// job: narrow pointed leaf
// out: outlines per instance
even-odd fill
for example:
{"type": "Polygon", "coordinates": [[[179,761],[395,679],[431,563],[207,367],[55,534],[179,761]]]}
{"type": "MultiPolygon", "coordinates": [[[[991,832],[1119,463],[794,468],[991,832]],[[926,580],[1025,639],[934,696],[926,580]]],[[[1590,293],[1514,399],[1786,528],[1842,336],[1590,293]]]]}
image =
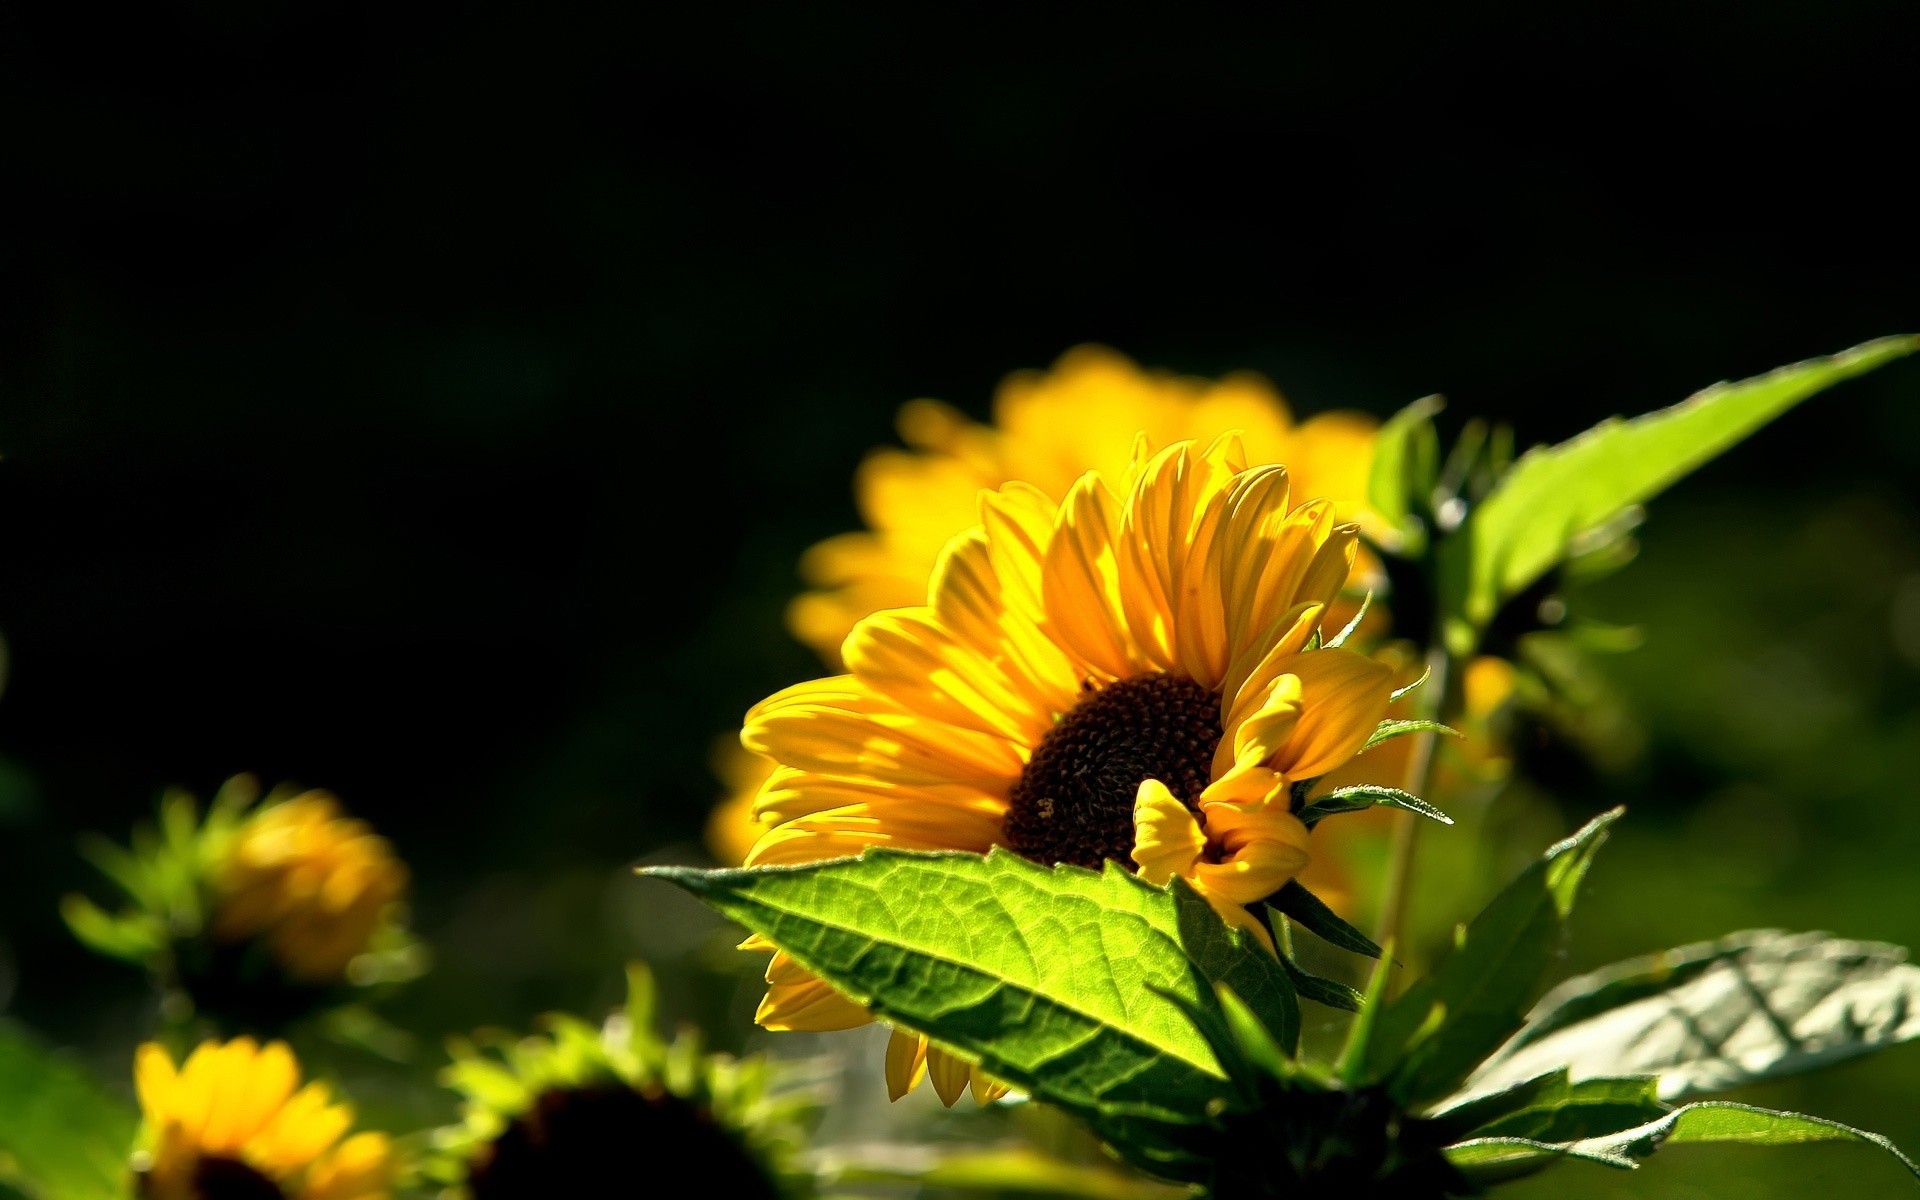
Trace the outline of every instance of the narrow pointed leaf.
{"type": "Polygon", "coordinates": [[[1267,901],[1269,905],[1321,939],[1341,948],[1370,957],[1379,957],[1381,948],[1364,934],[1331,910],[1298,881],[1291,881],[1267,901]]]}
{"type": "Polygon", "coordinates": [[[1630,420],[1612,419],[1567,442],[1529,450],[1438,549],[1437,583],[1449,648],[1457,655],[1468,654],[1501,604],[1549,571],[1594,531],[1631,506],[1646,501],[1803,400],[1828,387],[1913,352],[1920,338],[1904,336],[1879,339],[1833,356],[1794,364],[1755,378],[1712,386],[1675,406],[1630,420]]]}
{"type": "Polygon", "coordinates": [[[1362,993],[1346,984],[1308,972],[1284,952],[1280,958],[1281,965],[1288,975],[1299,997],[1330,1007],[1351,1012],[1358,1012],[1363,1000],[1362,993]]]}
{"type": "Polygon", "coordinates": [[[1455,1089],[1478,1064],[1517,1031],[1546,969],[1560,950],[1577,887],[1620,809],[1597,818],[1571,837],[1555,845],[1495,897],[1464,930],[1452,950],[1429,975],[1416,982],[1384,1011],[1369,1052],[1368,1077],[1386,1081],[1393,1096],[1410,1105],[1432,1100],[1455,1089]]]}
{"type": "Polygon", "coordinates": [[[1899,947],[1835,938],[1825,934],[1759,930],[1637,958],[1569,980],[1541,999],[1524,1027],[1470,1080],[1471,1091],[1497,1089],[1544,1070],[1566,1067],[1574,1078],[1627,1073],[1658,1075],[1661,1094],[1671,1101],[1838,1062],[1920,1036],[1920,971],[1899,947]]]}
{"type": "Polygon", "coordinates": [[[1462,736],[1458,731],[1439,722],[1428,720],[1409,720],[1389,719],[1381,722],[1363,746],[1362,752],[1394,738],[1422,732],[1429,732],[1451,736],[1462,736]]]}
{"type": "Polygon", "coordinates": [[[1388,807],[1402,809],[1447,825],[1453,824],[1452,817],[1418,797],[1400,789],[1375,785],[1358,785],[1337,789],[1307,804],[1299,814],[1301,820],[1310,827],[1328,816],[1375,807],[1388,807]]]}

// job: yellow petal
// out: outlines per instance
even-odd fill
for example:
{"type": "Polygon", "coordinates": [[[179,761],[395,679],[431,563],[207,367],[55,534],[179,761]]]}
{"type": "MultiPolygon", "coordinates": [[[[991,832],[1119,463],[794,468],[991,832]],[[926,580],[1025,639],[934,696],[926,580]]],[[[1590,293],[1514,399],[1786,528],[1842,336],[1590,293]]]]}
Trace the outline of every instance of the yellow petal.
{"type": "Polygon", "coordinates": [[[891,1034],[885,1056],[885,1076],[890,1100],[898,1101],[911,1092],[927,1072],[927,1042],[922,1036],[896,1027],[891,1034]]]}
{"type": "Polygon", "coordinates": [[[393,1150],[390,1139],[385,1134],[366,1132],[348,1138],[331,1154],[317,1164],[309,1176],[307,1186],[299,1195],[299,1200],[383,1200],[391,1194],[390,1189],[395,1170],[393,1150]]]}
{"type": "Polygon", "coordinates": [[[1134,810],[1135,834],[1132,856],[1141,878],[1154,886],[1163,886],[1176,875],[1188,876],[1205,851],[1207,839],[1193,815],[1159,780],[1149,779],[1138,785],[1134,810]]]}
{"type": "Polygon", "coordinates": [[[1274,803],[1258,809],[1234,807],[1221,812],[1219,822],[1209,813],[1208,828],[1220,850],[1220,862],[1198,862],[1192,874],[1211,893],[1244,905],[1264,899],[1293,879],[1309,862],[1309,835],[1303,823],[1286,809],[1284,803],[1274,803]]]}
{"type": "Polygon", "coordinates": [[[1147,665],[1134,651],[1125,627],[1114,546],[1120,506],[1097,472],[1088,472],[1072,489],[1061,507],[1043,571],[1043,595],[1047,618],[1056,637],[1087,669],[1114,678],[1127,678],[1147,665]]]}
{"type": "Polygon", "coordinates": [[[950,1108],[956,1103],[968,1086],[972,1067],[967,1061],[936,1046],[928,1045],[926,1053],[926,1062],[928,1074],[933,1086],[943,1105],[950,1108]]]}
{"type": "Polygon", "coordinates": [[[970,1090],[976,1102],[981,1105],[987,1105],[1006,1095],[1010,1090],[1008,1085],[992,1079],[976,1067],[970,1073],[970,1090]]]}
{"type": "Polygon", "coordinates": [[[864,1008],[843,996],[823,981],[811,979],[806,981],[771,984],[756,1013],[756,1022],[768,1029],[789,1031],[822,1032],[856,1028],[871,1022],[871,1016],[864,1008]]]}
{"type": "Polygon", "coordinates": [[[149,1042],[141,1045],[136,1052],[134,1070],[136,1089],[140,1105],[149,1122],[157,1126],[162,1124],[173,1108],[173,1097],[178,1075],[169,1053],[157,1043],[149,1042]]]}
{"type": "Polygon", "coordinates": [[[1393,671],[1386,665],[1342,648],[1303,652],[1285,664],[1284,671],[1299,678],[1302,696],[1299,719],[1285,745],[1278,750],[1273,765],[1293,779],[1317,778],[1342,765],[1361,749],[1385,714],[1393,687],[1393,671]]]}

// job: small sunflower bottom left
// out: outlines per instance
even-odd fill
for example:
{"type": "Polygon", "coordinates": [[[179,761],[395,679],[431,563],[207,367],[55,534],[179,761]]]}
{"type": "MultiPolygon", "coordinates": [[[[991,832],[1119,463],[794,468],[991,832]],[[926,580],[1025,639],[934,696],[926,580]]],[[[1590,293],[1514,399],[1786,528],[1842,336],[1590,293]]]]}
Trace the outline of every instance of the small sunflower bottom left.
{"type": "Polygon", "coordinates": [[[204,1041],[177,1067],[169,1051],[154,1042],[142,1045],[135,1055],[135,1081],[143,1117],[140,1147],[133,1160],[138,1194],[143,1200],[388,1200],[394,1174],[394,1155],[389,1138],[378,1132],[347,1133],[353,1121],[352,1108],[335,1100],[324,1081],[300,1082],[300,1066],[285,1042],[261,1044],[245,1037],[226,1042],[204,1041]]]}

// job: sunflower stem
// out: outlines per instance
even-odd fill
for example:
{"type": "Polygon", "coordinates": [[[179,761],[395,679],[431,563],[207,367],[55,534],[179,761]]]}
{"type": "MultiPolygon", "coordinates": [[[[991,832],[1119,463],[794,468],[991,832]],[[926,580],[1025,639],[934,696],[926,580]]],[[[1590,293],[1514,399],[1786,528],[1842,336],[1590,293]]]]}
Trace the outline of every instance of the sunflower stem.
{"type": "MultiPolygon", "coordinates": [[[[1418,838],[1423,819],[1411,812],[1398,811],[1395,815],[1387,877],[1376,941],[1383,945],[1400,942],[1411,887],[1418,838]]],[[[1427,674],[1417,698],[1416,718],[1427,720],[1439,720],[1448,686],[1451,660],[1443,644],[1437,638],[1427,657],[1427,674]]],[[[1427,730],[1414,734],[1403,789],[1416,796],[1424,796],[1429,779],[1437,738],[1435,731],[1427,730]]]]}

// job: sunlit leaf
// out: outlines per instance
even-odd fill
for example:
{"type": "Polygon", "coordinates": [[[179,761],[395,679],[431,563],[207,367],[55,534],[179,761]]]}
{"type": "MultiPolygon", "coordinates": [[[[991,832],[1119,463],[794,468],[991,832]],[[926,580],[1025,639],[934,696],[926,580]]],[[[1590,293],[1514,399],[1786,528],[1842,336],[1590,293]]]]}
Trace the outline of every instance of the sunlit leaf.
{"type": "Polygon", "coordinates": [[[1375,438],[1368,487],[1369,506],[1396,535],[1396,550],[1415,554],[1425,533],[1418,521],[1418,513],[1430,503],[1439,467],[1439,442],[1432,418],[1443,407],[1439,397],[1432,396],[1413,402],[1383,424],[1375,438]]]}
{"type": "Polygon", "coordinates": [[[16,1026],[0,1022],[0,1178],[35,1200],[123,1200],[131,1193],[128,1160],[139,1120],[130,1105],[100,1085],[87,1073],[16,1026]]]}
{"type": "Polygon", "coordinates": [[[1298,1010],[1287,977],[1273,956],[1227,925],[1181,880],[1159,890],[1115,866],[1098,873],[1071,867],[1046,868],[1003,850],[987,855],[871,851],[862,857],[788,868],[718,871],[651,867],[646,873],[670,879],[791,954],[795,960],[886,1019],[920,1031],[978,1061],[993,1075],[1074,1112],[1139,1163],[1161,1173],[1187,1178],[1205,1169],[1208,1107],[1233,1096],[1224,1070],[1191,1012],[1218,1022],[1216,1037],[1227,1032],[1213,985],[1226,984],[1285,1042],[1297,1034],[1298,1010]]]}
{"type": "Polygon", "coordinates": [[[1375,785],[1357,785],[1337,789],[1308,803],[1299,814],[1301,820],[1310,827],[1328,816],[1376,807],[1386,807],[1402,809],[1447,825],[1453,824],[1452,817],[1418,797],[1399,789],[1375,785]]]}
{"type": "Polygon", "coordinates": [[[1899,947],[1835,938],[1825,934],[1760,930],[1625,961],[1567,981],[1542,998],[1523,1029],[1476,1074],[1469,1085],[1475,1092],[1496,1089],[1545,1070],[1566,1067],[1575,1079],[1598,1075],[1643,1074],[1659,1076],[1661,1094],[1669,1099],[1699,1095],[1836,1062],[1920,1036],[1920,971],[1899,947]]]}
{"type": "Polygon", "coordinates": [[[1524,1015],[1546,969],[1560,949],[1577,886],[1620,810],[1613,810],[1553,847],[1504,889],[1469,924],[1431,974],[1414,983],[1382,1012],[1368,1052],[1367,1077],[1385,1081],[1394,1096],[1410,1106],[1450,1092],[1486,1057],[1521,1027],[1524,1015]]]}
{"type": "Polygon", "coordinates": [[[1637,1161],[1669,1146],[1688,1144],[1737,1144],[1759,1146],[1783,1146],[1827,1142],[1856,1142],[1882,1149],[1910,1173],[1920,1180],[1920,1168],[1885,1137],[1822,1118],[1728,1102],[1708,1101],[1685,1106],[1644,1124],[1605,1136],[1554,1143],[1535,1139],[1493,1137],[1473,1139],[1447,1148],[1448,1159],[1474,1182],[1486,1185],[1524,1176],[1568,1158],[1628,1169],[1638,1166],[1637,1161]]]}
{"type": "Polygon", "coordinates": [[[1612,419],[1567,442],[1529,450],[1438,548],[1437,584],[1449,650],[1466,655],[1503,602],[1526,588],[1625,510],[1652,497],[1809,396],[1920,348],[1920,338],[1902,336],[1879,339],[1833,356],[1794,364],[1755,378],[1712,386],[1676,406],[1629,420],[1612,419]]]}

